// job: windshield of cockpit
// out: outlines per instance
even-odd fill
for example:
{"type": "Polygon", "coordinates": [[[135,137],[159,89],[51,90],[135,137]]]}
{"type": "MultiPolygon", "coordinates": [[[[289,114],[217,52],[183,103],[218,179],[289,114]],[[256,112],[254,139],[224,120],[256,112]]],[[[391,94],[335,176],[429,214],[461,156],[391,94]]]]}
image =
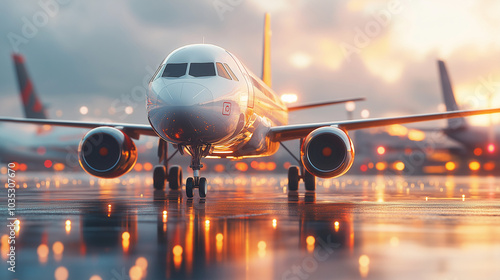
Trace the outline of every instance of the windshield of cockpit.
{"type": "Polygon", "coordinates": [[[183,77],[187,75],[197,78],[204,77],[209,77],[218,76],[230,80],[239,81],[227,63],[215,62],[217,63],[209,62],[205,62],[203,63],[167,63],[167,64],[161,76],[161,77],[172,78],[179,78],[183,77]]]}

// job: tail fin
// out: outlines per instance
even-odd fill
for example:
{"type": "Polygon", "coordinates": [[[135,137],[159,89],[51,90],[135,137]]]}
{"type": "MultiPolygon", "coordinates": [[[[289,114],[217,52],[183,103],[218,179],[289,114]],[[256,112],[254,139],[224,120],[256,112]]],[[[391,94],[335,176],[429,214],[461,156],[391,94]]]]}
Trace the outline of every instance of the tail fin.
{"type": "Polygon", "coordinates": [[[24,110],[25,116],[27,118],[43,119],[47,119],[47,116],[45,112],[45,109],[40,101],[36,92],[33,84],[29,76],[26,68],[24,62],[24,57],[21,55],[14,52],[12,56],[14,61],[19,88],[20,95],[24,110]]]}
{"type": "MultiPolygon", "coordinates": [[[[454,111],[459,110],[458,106],[456,102],[450,79],[444,62],[440,60],[438,62],[442,92],[447,111],[454,111]]],[[[467,127],[467,121],[463,118],[454,118],[452,119],[448,119],[448,129],[459,129],[467,127]]]]}
{"type": "Polygon", "coordinates": [[[270,16],[267,12],[265,15],[264,32],[264,37],[263,56],[263,60],[262,81],[265,83],[270,87],[272,86],[271,65],[271,37],[270,20],[270,16]]]}

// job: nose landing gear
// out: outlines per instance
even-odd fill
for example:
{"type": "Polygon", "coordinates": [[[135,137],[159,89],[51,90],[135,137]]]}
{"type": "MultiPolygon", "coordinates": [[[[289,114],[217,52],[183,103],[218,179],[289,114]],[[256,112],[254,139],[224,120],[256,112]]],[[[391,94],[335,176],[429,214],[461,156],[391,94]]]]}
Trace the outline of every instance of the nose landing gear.
{"type": "Polygon", "coordinates": [[[186,195],[189,199],[193,197],[193,189],[198,187],[200,197],[205,198],[208,190],[208,185],[206,177],[200,177],[200,170],[203,166],[201,163],[201,159],[206,156],[207,156],[210,150],[210,145],[200,145],[198,146],[193,146],[187,147],[189,152],[192,156],[190,168],[192,168],[193,172],[193,177],[187,178],[186,183],[186,195]]]}

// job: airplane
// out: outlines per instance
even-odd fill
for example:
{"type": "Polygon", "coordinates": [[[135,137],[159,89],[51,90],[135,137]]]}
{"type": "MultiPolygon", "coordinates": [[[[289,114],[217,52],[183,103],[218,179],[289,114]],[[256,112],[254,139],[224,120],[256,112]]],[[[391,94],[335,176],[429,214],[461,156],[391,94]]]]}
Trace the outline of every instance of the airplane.
{"type": "MultiPolygon", "coordinates": [[[[250,72],[235,55],[220,47],[209,44],[197,44],[180,47],[169,54],[162,62],[150,80],[146,102],[149,125],[137,124],[55,120],[36,120],[17,118],[0,118],[1,122],[25,123],[84,128],[91,129],[83,138],[79,146],[79,158],[81,167],[89,174],[103,178],[119,177],[132,169],[137,159],[137,150],[133,140],[143,135],[159,137],[158,156],[163,165],[155,166],[153,173],[154,189],[163,190],[168,176],[169,188],[175,190],[182,187],[182,168],[173,165],[166,173],[169,159],[167,142],[173,144],[177,152],[191,157],[190,167],[193,171],[193,177],[187,178],[185,185],[186,197],[193,198],[193,190],[197,188],[200,197],[205,199],[207,192],[207,179],[200,176],[201,160],[209,157],[237,159],[268,156],[275,154],[284,140],[301,140],[300,168],[292,165],[288,171],[288,191],[297,191],[301,179],[307,191],[315,191],[316,177],[331,178],[345,174],[352,166],[355,154],[353,143],[347,131],[373,127],[494,113],[500,112],[500,108],[477,110],[469,110],[393,117],[288,125],[288,109],[271,88],[270,37],[270,17],[266,13],[264,27],[264,52],[262,79],[250,72]]],[[[310,104],[313,108],[323,104],[310,104]]]]}
{"type": "MultiPolygon", "coordinates": [[[[448,126],[442,130],[445,135],[463,145],[467,151],[472,151],[477,156],[481,155],[489,157],[496,157],[498,154],[497,148],[500,144],[500,130],[492,131],[490,127],[484,127],[472,126],[463,118],[448,119],[448,126]]],[[[455,96],[450,78],[444,61],[439,60],[438,65],[443,97],[447,111],[451,111],[458,110],[458,106],[456,102],[455,96]]]]}

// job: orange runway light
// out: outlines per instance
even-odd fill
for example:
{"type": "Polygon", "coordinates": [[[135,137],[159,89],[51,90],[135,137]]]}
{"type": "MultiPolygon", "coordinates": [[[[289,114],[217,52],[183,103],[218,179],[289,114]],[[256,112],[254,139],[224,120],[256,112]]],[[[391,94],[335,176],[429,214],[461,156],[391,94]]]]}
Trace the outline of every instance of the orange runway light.
{"type": "Polygon", "coordinates": [[[471,171],[478,171],[480,168],[480,163],[476,161],[473,161],[469,163],[469,167],[471,171]]]}
{"type": "Polygon", "coordinates": [[[490,153],[494,153],[495,151],[495,145],[493,144],[489,144],[487,148],[488,152],[490,153]]]}
{"type": "Polygon", "coordinates": [[[383,171],[387,168],[387,164],[384,162],[378,162],[375,166],[378,171],[383,171]]]}
{"type": "Polygon", "coordinates": [[[147,162],[145,163],[144,163],[143,167],[145,171],[151,171],[153,167],[153,165],[151,163],[147,162]]]}
{"type": "Polygon", "coordinates": [[[447,162],[445,165],[446,170],[448,171],[452,171],[456,169],[456,164],[453,162],[447,162]]]}
{"type": "Polygon", "coordinates": [[[143,169],[143,165],[140,163],[136,163],[134,167],[134,170],[138,172],[142,171],[143,169]]]}
{"type": "Polygon", "coordinates": [[[235,168],[239,171],[244,172],[248,170],[248,165],[244,162],[238,162],[235,164],[235,168]]]}

